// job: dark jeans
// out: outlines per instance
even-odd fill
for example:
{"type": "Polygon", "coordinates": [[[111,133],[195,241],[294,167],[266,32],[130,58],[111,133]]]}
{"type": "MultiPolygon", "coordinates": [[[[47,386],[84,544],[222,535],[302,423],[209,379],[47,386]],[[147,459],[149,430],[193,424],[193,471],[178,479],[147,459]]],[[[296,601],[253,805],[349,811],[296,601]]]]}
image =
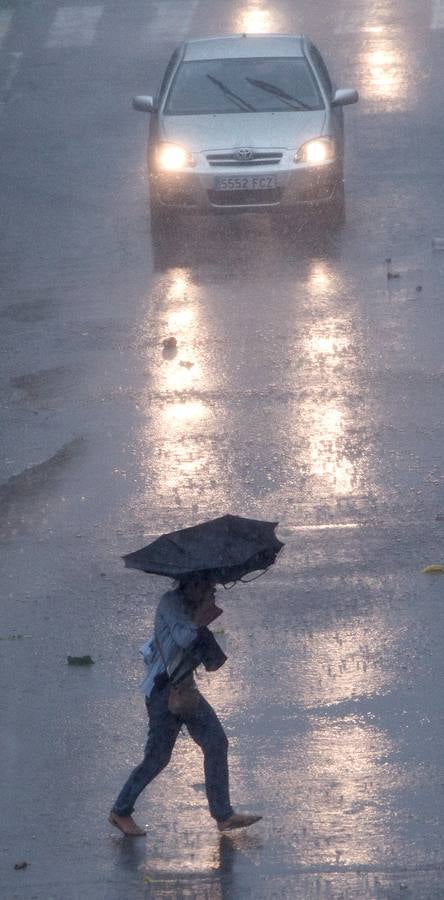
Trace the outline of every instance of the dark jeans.
{"type": "Polygon", "coordinates": [[[136,799],[144,789],[168,764],[182,724],[185,724],[190,735],[203,750],[206,792],[211,816],[217,820],[229,817],[233,813],[229,797],[229,782],[227,757],[228,741],[222,726],[210,704],[199,694],[197,714],[185,720],[174,715],[168,710],[168,685],[154,687],[149,698],[145,698],[149,721],[148,737],[143,762],[133,770],[121,791],[113,807],[115,813],[122,816],[131,815],[136,799]]]}

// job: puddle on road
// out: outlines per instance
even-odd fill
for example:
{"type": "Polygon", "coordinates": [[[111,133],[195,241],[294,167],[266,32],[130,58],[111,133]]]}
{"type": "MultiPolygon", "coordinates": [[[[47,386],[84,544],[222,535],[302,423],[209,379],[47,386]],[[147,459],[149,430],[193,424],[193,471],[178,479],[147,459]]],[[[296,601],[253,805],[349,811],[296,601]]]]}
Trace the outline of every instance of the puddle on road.
{"type": "Polygon", "coordinates": [[[25,404],[38,402],[46,404],[60,397],[64,390],[68,374],[64,367],[56,367],[49,369],[45,369],[17,376],[11,379],[11,383],[21,394],[16,403],[25,404]]]}
{"type": "Polygon", "coordinates": [[[42,517],[42,509],[34,510],[33,505],[41,494],[45,495],[57,485],[59,479],[69,464],[79,458],[84,451],[87,443],[83,437],[77,437],[60,448],[53,456],[42,462],[29,467],[22,472],[10,478],[0,486],[0,501],[3,513],[0,529],[0,538],[4,539],[35,526],[36,518],[40,525],[42,517]]]}
{"type": "MultiPolygon", "coordinates": [[[[0,310],[0,316],[17,322],[30,323],[36,323],[47,320],[49,316],[55,313],[54,301],[48,297],[48,292],[43,290],[42,296],[35,299],[18,302],[7,306],[0,310]]],[[[15,289],[14,294],[20,296],[20,292],[15,289]]],[[[27,293],[34,293],[30,291],[27,293]]]]}

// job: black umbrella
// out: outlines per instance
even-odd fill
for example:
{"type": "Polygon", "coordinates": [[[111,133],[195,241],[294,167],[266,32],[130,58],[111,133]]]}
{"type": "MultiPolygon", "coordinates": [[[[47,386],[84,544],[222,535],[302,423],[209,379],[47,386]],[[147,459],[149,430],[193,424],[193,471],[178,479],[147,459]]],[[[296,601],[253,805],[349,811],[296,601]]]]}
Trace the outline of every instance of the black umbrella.
{"type": "Polygon", "coordinates": [[[224,584],[235,581],[247,574],[255,571],[264,570],[273,564],[279,551],[284,545],[275,535],[276,522],[268,522],[229,515],[225,515],[198,525],[163,535],[147,546],[123,557],[126,566],[139,569],[146,572],[183,580],[197,573],[217,583],[224,584]]]}

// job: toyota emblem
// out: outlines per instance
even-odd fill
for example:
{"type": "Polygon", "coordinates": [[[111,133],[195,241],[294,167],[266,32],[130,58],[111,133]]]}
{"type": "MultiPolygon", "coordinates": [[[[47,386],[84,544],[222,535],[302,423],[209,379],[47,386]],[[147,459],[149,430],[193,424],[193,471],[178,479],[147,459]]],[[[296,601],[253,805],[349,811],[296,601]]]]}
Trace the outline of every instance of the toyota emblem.
{"type": "Polygon", "coordinates": [[[253,159],[254,155],[254,151],[250,149],[243,148],[238,150],[234,154],[236,159],[240,160],[245,161],[253,159]]]}

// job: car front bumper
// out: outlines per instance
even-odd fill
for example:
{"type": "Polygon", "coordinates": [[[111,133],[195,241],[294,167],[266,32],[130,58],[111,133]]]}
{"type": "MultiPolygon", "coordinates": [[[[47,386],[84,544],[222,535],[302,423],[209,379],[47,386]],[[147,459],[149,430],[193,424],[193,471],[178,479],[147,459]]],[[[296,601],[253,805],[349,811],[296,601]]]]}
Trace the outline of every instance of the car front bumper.
{"type": "Polygon", "coordinates": [[[246,166],[232,167],[215,171],[195,168],[179,173],[156,173],[151,171],[149,175],[151,200],[158,206],[173,209],[208,213],[246,211],[289,211],[295,208],[315,205],[320,206],[327,204],[332,200],[342,176],[337,160],[316,167],[303,164],[292,164],[291,168],[264,166],[251,168],[246,166]],[[225,184],[232,185],[232,189],[220,189],[221,177],[225,184]]]}

